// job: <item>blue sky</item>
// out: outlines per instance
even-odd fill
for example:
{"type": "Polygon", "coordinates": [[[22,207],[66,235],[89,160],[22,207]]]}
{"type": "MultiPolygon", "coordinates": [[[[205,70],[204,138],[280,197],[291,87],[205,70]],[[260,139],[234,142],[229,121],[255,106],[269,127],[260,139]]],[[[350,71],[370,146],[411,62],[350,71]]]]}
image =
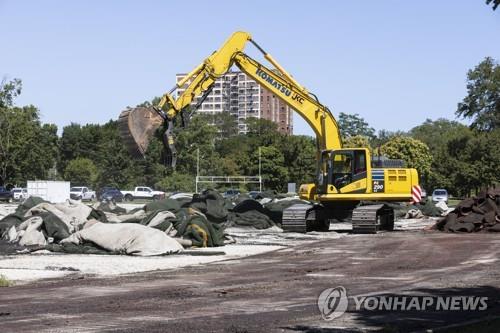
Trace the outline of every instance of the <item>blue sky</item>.
{"type": "MultiPolygon", "coordinates": [[[[43,121],[57,124],[60,128],[72,122],[85,123],[103,123],[118,116],[122,109],[162,94],[175,84],[175,73],[188,72],[219,46],[233,31],[246,30],[297,79],[331,108],[336,116],[340,112],[361,114],[375,129],[407,130],[421,123],[427,118],[435,119],[441,117],[453,119],[457,103],[466,95],[466,72],[488,55],[500,60],[500,10],[494,11],[481,0],[415,1],[256,1],[46,1],[0,0],[0,29],[3,33],[0,55],[0,77],[22,78],[24,88],[17,105],[34,104],[40,108],[43,121]]],[[[295,116],[295,134],[313,134],[307,125],[295,116]]]]}

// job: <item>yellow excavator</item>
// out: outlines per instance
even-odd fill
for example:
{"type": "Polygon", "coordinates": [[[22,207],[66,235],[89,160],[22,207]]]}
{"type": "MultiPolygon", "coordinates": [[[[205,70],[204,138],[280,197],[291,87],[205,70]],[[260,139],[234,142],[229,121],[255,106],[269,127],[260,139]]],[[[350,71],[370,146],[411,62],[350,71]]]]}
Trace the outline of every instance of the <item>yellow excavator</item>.
{"type": "Polygon", "coordinates": [[[163,95],[158,105],[150,107],[129,108],[122,112],[119,119],[120,132],[130,152],[135,156],[143,156],[147,148],[150,139],[160,126],[166,125],[163,140],[174,167],[176,162],[176,152],[173,131],[173,120],[177,117],[184,119],[192,114],[190,106],[196,97],[200,97],[199,105],[210,92],[216,80],[236,66],[263,87],[281,99],[299,114],[311,127],[315,132],[317,144],[317,170],[315,183],[301,185],[299,191],[300,198],[315,204],[295,204],[284,211],[282,226],[285,231],[305,232],[310,230],[327,231],[332,220],[341,221],[352,217],[353,233],[375,233],[379,230],[392,230],[394,225],[394,210],[385,202],[399,202],[412,200],[412,190],[418,188],[418,172],[411,168],[403,168],[401,161],[372,156],[368,148],[342,148],[341,136],[337,122],[328,108],[319,102],[318,98],[301,85],[245,32],[235,32],[218,50],[213,53],[175,85],[173,89],[163,95]],[[253,44],[274,68],[268,68],[244,53],[244,48],[249,43],[253,44]],[[176,99],[172,94],[180,87],[186,88],[176,99]]]}

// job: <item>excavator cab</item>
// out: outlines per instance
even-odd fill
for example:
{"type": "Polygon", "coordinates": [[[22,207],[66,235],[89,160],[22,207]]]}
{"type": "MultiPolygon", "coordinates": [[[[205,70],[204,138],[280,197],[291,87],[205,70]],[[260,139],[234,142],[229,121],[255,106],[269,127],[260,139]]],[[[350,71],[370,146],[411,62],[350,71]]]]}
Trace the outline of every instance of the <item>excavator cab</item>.
{"type": "Polygon", "coordinates": [[[323,151],[321,155],[320,167],[318,173],[317,194],[363,193],[366,192],[368,159],[368,151],[362,147],[355,149],[341,149],[337,150],[323,151]]]}

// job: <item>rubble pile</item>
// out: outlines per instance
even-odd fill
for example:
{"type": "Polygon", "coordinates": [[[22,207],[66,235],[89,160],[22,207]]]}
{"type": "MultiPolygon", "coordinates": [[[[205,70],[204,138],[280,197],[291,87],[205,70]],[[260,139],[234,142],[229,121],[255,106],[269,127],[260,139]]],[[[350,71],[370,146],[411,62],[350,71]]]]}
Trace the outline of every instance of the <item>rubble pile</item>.
{"type": "Polygon", "coordinates": [[[178,253],[185,247],[212,247],[221,246],[234,241],[231,237],[226,238],[224,232],[227,227],[236,226],[263,229],[274,227],[281,223],[283,209],[297,203],[298,199],[279,199],[271,197],[261,198],[260,202],[244,195],[225,200],[217,191],[207,190],[200,194],[190,195],[174,195],[169,198],[149,203],[141,207],[128,211],[110,202],[98,202],[91,207],[73,199],[61,204],[49,203],[37,197],[30,197],[17,207],[16,211],[0,220],[0,241],[6,254],[5,243],[11,244],[11,252],[21,246],[28,252],[44,249],[54,252],[100,254],[121,254],[145,256],[178,253]]]}
{"type": "Polygon", "coordinates": [[[477,197],[465,199],[458,204],[455,209],[442,219],[436,223],[435,228],[442,231],[455,232],[474,232],[487,231],[500,232],[500,188],[493,188],[479,193],[477,197]]]}

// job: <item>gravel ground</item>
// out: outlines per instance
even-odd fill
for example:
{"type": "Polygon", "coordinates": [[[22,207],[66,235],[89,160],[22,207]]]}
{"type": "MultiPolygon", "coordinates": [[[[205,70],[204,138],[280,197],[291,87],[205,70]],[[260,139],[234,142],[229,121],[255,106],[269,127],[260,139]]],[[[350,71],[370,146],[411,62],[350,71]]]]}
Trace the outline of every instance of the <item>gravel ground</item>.
{"type": "Polygon", "coordinates": [[[176,255],[148,257],[139,257],[120,255],[90,255],[68,254],[57,254],[51,253],[8,256],[0,256],[0,274],[17,284],[48,278],[60,277],[71,274],[85,275],[110,276],[158,270],[173,269],[210,263],[225,260],[236,259],[280,249],[280,246],[248,246],[235,244],[216,248],[194,250],[193,252],[224,251],[225,255],[176,255]]]}
{"type": "MultiPolygon", "coordinates": [[[[190,332],[202,330],[208,332],[356,332],[377,331],[394,332],[427,331],[448,326],[480,321],[480,326],[472,326],[469,332],[488,330],[492,332],[500,331],[500,321],[496,319],[500,312],[500,238],[494,233],[454,234],[426,231],[437,219],[397,220],[394,232],[382,232],[376,235],[351,235],[349,223],[332,224],[329,233],[283,234],[280,229],[256,230],[229,227],[228,232],[237,243],[218,248],[198,249],[198,253],[223,250],[226,254],[213,256],[175,255],[160,257],[138,257],[111,255],[32,254],[0,257],[0,273],[15,281],[14,287],[0,288],[0,332],[190,332]],[[355,311],[350,308],[341,317],[329,322],[321,318],[317,303],[318,296],[324,289],[344,286],[349,296],[385,295],[402,296],[464,296],[487,297],[488,308],[482,311],[355,311]]],[[[6,211],[5,205],[0,205],[0,214],[6,211]]]]}
{"type": "MultiPolygon", "coordinates": [[[[313,232],[305,234],[291,233],[283,233],[281,229],[277,227],[264,230],[257,230],[246,228],[228,228],[227,233],[236,240],[236,244],[227,245],[222,247],[203,249],[195,249],[194,252],[223,251],[222,255],[174,255],[158,257],[138,257],[118,255],[91,255],[59,254],[42,251],[33,254],[21,255],[0,256],[0,274],[17,284],[27,283],[42,279],[58,278],[70,275],[92,275],[104,277],[159,270],[176,269],[183,267],[200,265],[229,260],[228,263],[233,263],[237,259],[278,250],[287,247],[293,247],[321,240],[334,239],[345,237],[357,237],[361,235],[350,235],[346,233],[352,229],[350,223],[337,223],[331,225],[330,232],[322,233],[313,232]]],[[[403,220],[396,222],[395,229],[401,231],[419,230],[434,223],[434,219],[415,219],[411,220],[403,220]]],[[[0,206],[0,217],[15,211],[17,204],[5,204],[0,206]]],[[[128,210],[142,206],[142,204],[125,203],[120,205],[128,210]]]]}
{"type": "MultiPolygon", "coordinates": [[[[256,230],[241,228],[228,228],[227,233],[235,239],[237,243],[215,248],[197,249],[189,251],[195,255],[174,255],[158,257],[139,257],[119,255],[92,255],[60,254],[43,251],[31,254],[21,255],[0,256],[0,274],[17,284],[20,284],[37,280],[78,274],[79,275],[114,276],[121,274],[126,274],[158,270],[173,269],[190,266],[206,264],[227,260],[237,259],[273,251],[287,247],[292,247],[321,240],[334,239],[345,237],[358,237],[362,235],[348,235],[342,231],[349,230],[350,225],[346,224],[333,225],[330,232],[326,233],[311,232],[306,234],[284,233],[278,228],[267,230],[256,230]],[[224,251],[224,255],[201,255],[206,251],[224,251]],[[196,255],[198,251],[200,255],[196,255]]],[[[433,221],[407,220],[399,223],[398,230],[418,230],[433,223],[433,221]]]]}
{"type": "MultiPolygon", "coordinates": [[[[43,280],[29,284],[0,289],[0,325],[2,332],[232,332],[315,332],[330,333],[343,331],[354,332],[378,331],[391,332],[424,332],[430,329],[498,316],[500,312],[500,272],[499,268],[500,242],[497,234],[452,234],[411,230],[373,235],[350,235],[330,240],[313,241],[245,258],[177,269],[115,276],[111,278],[87,277],[43,280]],[[482,296],[488,297],[488,309],[481,311],[347,311],[342,317],[327,322],[321,318],[317,303],[318,296],[324,289],[345,286],[348,296],[375,295],[482,296]]],[[[500,327],[488,325],[489,332],[498,332],[500,327]]],[[[466,332],[483,331],[476,328],[466,332]]]]}
{"type": "MultiPolygon", "coordinates": [[[[307,235],[291,233],[283,233],[280,228],[274,228],[262,231],[240,228],[231,228],[234,232],[233,237],[237,243],[221,247],[201,249],[190,249],[190,255],[173,255],[157,257],[139,257],[119,255],[95,255],[59,254],[46,251],[40,251],[36,253],[21,255],[0,256],[0,274],[17,284],[27,283],[42,279],[62,277],[69,275],[92,275],[104,277],[159,270],[174,269],[183,267],[207,264],[221,261],[237,259],[277,250],[287,246],[293,246],[323,239],[335,239],[343,236],[334,232],[328,233],[311,233],[307,235]],[[225,253],[218,255],[202,255],[205,253],[215,251],[225,253]]],[[[17,204],[0,206],[4,215],[15,211],[17,204]]],[[[120,205],[129,210],[144,205],[126,203],[120,205]]]]}

